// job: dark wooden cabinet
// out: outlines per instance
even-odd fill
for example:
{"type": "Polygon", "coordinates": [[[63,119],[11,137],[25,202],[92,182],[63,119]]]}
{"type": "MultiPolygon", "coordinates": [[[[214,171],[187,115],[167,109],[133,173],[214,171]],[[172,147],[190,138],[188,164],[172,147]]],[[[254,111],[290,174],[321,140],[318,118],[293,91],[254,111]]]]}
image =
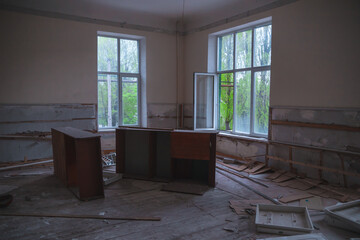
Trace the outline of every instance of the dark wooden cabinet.
{"type": "Polygon", "coordinates": [[[186,131],[166,129],[130,128],[121,127],[116,129],[116,146],[117,160],[116,169],[117,173],[122,173],[134,176],[141,176],[147,178],[184,179],[190,179],[206,183],[210,186],[215,187],[215,169],[216,147],[216,132],[208,132],[186,131]]]}
{"type": "Polygon", "coordinates": [[[52,141],[54,165],[54,174],[81,200],[88,200],[96,198],[104,197],[103,178],[102,173],[101,150],[100,135],[99,135],[69,127],[52,128],[52,141]]]}

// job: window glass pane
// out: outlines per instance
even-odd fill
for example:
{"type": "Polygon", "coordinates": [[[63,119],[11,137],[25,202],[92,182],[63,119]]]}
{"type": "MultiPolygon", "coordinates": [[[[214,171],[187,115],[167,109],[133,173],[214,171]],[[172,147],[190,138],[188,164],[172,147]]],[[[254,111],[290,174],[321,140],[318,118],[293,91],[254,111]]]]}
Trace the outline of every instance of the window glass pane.
{"type": "Polygon", "coordinates": [[[139,71],[139,58],[138,41],[134,40],[120,39],[120,71],[123,73],[138,73],[139,71]]]}
{"type": "Polygon", "coordinates": [[[254,52],[254,66],[266,66],[271,64],[271,43],[272,25],[270,25],[261,27],[255,29],[254,52]]]}
{"type": "Polygon", "coordinates": [[[118,51],[117,44],[117,40],[116,38],[104,37],[98,36],[98,71],[113,72],[117,72],[118,70],[118,62],[117,64],[118,57],[117,53],[118,51]]]}
{"type": "Polygon", "coordinates": [[[243,133],[250,133],[250,122],[251,100],[251,71],[236,72],[236,77],[236,85],[235,108],[236,113],[235,118],[236,123],[235,126],[235,131],[243,133]]]}
{"type": "Polygon", "coordinates": [[[270,71],[262,71],[260,72],[256,72],[254,77],[255,81],[254,112],[255,110],[254,117],[255,117],[254,121],[254,132],[260,134],[268,134],[269,101],[270,87],[270,71]]]}
{"type": "Polygon", "coordinates": [[[223,36],[218,38],[219,50],[218,57],[219,55],[218,70],[221,71],[228,70],[232,70],[233,68],[233,58],[234,42],[233,33],[229,35],[223,36]]]}
{"type": "Polygon", "coordinates": [[[118,104],[118,86],[117,75],[99,74],[98,77],[98,122],[99,128],[112,127],[117,127],[119,118],[118,109],[119,105],[118,104]]]}
{"type": "Polygon", "coordinates": [[[252,46],[251,42],[252,34],[252,30],[247,30],[249,31],[240,32],[236,34],[236,69],[252,67],[251,66],[251,58],[252,46]]]}
{"type": "Polygon", "coordinates": [[[195,80],[196,86],[196,114],[195,112],[196,120],[196,129],[203,128],[214,128],[213,124],[214,108],[214,76],[204,75],[197,75],[195,80]]]}
{"type": "Polygon", "coordinates": [[[137,78],[135,77],[123,77],[122,80],[122,108],[123,124],[126,125],[137,125],[138,123],[138,87],[137,78]]]}
{"type": "Polygon", "coordinates": [[[228,73],[226,74],[220,74],[220,126],[220,130],[232,130],[233,126],[233,87],[234,89],[233,73],[228,73]]]}

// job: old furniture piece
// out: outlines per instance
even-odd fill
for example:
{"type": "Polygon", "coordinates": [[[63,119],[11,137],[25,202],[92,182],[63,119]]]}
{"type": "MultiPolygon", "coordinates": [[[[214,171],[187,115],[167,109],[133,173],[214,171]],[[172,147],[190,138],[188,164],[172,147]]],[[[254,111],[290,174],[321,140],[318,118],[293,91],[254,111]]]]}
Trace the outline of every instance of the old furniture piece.
{"type": "Polygon", "coordinates": [[[117,173],[122,173],[126,175],[139,176],[147,178],[178,179],[191,179],[197,181],[206,183],[210,186],[215,186],[215,169],[216,147],[216,132],[184,131],[180,130],[120,127],[116,129],[116,145],[117,159],[116,169],[117,173]]]}
{"type": "Polygon", "coordinates": [[[52,141],[54,165],[54,174],[81,200],[88,200],[96,198],[104,197],[103,180],[102,172],[101,153],[100,136],[92,133],[69,127],[52,128],[52,141]]]}

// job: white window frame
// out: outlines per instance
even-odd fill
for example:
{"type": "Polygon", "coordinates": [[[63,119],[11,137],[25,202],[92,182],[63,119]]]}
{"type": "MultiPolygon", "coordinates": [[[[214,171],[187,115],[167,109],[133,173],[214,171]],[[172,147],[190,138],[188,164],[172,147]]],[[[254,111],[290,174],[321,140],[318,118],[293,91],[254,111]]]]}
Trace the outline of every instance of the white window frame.
{"type": "MultiPolygon", "coordinates": [[[[119,119],[118,126],[141,126],[146,127],[146,122],[143,117],[144,107],[146,108],[146,101],[145,103],[146,96],[143,89],[145,85],[145,75],[143,72],[146,66],[144,62],[145,56],[141,56],[145,51],[141,48],[145,48],[144,38],[139,36],[128,35],[122,34],[102,32],[98,32],[97,37],[102,37],[113,38],[117,39],[117,60],[118,64],[116,72],[97,71],[97,84],[99,81],[98,74],[103,74],[116,75],[118,80],[118,115],[119,119]],[[137,109],[138,107],[137,116],[138,121],[137,124],[124,124],[123,121],[122,93],[122,83],[127,81],[122,79],[128,77],[132,77],[137,78],[137,109]],[[138,51],[138,73],[125,73],[120,71],[121,64],[120,59],[120,41],[121,39],[137,41],[138,51]]],[[[98,122],[96,127],[100,130],[111,130],[117,127],[99,127],[98,122]]],[[[98,69],[98,62],[97,67],[98,69]]],[[[97,117],[98,120],[98,114],[97,117]]]]}
{"type": "Polygon", "coordinates": [[[193,117],[194,123],[194,130],[216,130],[217,128],[217,120],[216,122],[217,116],[217,99],[216,101],[217,88],[218,84],[217,83],[217,74],[203,73],[194,73],[194,77],[193,88],[194,89],[193,94],[193,100],[194,106],[193,104],[194,114],[194,119],[193,117]],[[211,117],[207,116],[212,122],[212,127],[210,128],[198,128],[197,125],[197,98],[196,94],[198,89],[197,88],[197,81],[198,76],[204,76],[213,77],[213,91],[211,96],[209,95],[212,99],[213,113],[211,117]]]}
{"type": "MultiPolygon", "coordinates": [[[[254,132],[255,112],[254,100],[255,90],[255,81],[254,76],[256,72],[266,71],[270,71],[271,75],[271,61],[269,66],[265,66],[255,67],[254,64],[254,31],[256,28],[265,26],[272,25],[271,17],[264,19],[260,20],[240,26],[226,30],[213,34],[209,36],[209,55],[213,57],[214,53],[211,49],[210,51],[210,46],[215,47],[216,51],[215,56],[215,66],[210,63],[208,67],[210,70],[214,70],[218,76],[218,90],[220,95],[221,89],[221,85],[220,74],[231,73],[233,74],[234,85],[233,96],[233,126],[231,131],[220,130],[221,132],[247,136],[254,137],[263,137],[267,138],[269,134],[261,134],[254,132]],[[250,133],[235,132],[236,126],[235,128],[236,120],[235,122],[236,113],[235,115],[236,77],[236,72],[243,72],[247,71],[251,71],[251,95],[250,118],[250,133]],[[236,33],[242,32],[252,30],[252,40],[251,44],[252,48],[251,59],[251,67],[246,68],[242,68],[236,69],[235,53],[236,49],[236,33]],[[234,44],[233,51],[233,69],[229,70],[219,71],[219,38],[233,33],[233,40],[234,44]],[[216,42],[214,43],[214,38],[216,42]]],[[[218,103],[218,120],[220,122],[220,103],[218,103]]],[[[220,124],[218,121],[218,127],[220,128],[220,124]]],[[[220,96],[218,100],[220,102],[220,96]]],[[[270,82],[271,85],[271,79],[270,82]]]]}

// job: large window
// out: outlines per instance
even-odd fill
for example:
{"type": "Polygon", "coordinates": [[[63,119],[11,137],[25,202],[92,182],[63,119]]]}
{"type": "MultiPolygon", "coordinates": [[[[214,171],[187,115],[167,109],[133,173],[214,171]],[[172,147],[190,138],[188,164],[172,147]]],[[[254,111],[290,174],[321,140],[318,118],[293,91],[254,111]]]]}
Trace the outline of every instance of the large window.
{"type": "Polygon", "coordinates": [[[98,122],[99,128],[113,128],[122,125],[139,125],[140,117],[140,91],[141,87],[140,82],[140,47],[139,40],[115,37],[103,36],[98,36],[98,122]]]}
{"type": "Polygon", "coordinates": [[[262,24],[223,34],[217,36],[217,71],[219,82],[219,128],[221,130],[253,136],[266,136],[268,133],[269,111],[270,78],[271,62],[271,41],[272,27],[271,23],[262,24]]]}

